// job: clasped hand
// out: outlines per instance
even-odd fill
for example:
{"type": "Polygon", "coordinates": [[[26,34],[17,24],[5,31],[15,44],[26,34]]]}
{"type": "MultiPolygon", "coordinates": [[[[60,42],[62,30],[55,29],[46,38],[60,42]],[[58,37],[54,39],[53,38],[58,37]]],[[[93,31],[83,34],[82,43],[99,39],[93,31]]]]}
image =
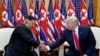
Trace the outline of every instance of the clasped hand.
{"type": "Polygon", "coordinates": [[[40,44],[39,47],[40,49],[46,52],[48,51],[45,44],[40,44]]]}

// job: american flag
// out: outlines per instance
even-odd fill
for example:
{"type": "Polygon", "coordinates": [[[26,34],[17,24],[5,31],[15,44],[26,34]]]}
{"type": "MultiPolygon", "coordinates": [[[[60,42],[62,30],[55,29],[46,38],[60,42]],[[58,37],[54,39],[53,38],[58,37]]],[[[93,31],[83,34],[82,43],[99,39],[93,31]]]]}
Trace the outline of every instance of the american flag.
{"type": "Polygon", "coordinates": [[[22,14],[24,17],[28,16],[27,8],[26,4],[26,0],[22,0],[22,14]]]}
{"type": "Polygon", "coordinates": [[[75,0],[75,4],[76,16],[80,22],[81,17],[80,19],[80,0],[75,0]]]}
{"type": "Polygon", "coordinates": [[[40,13],[39,6],[39,2],[40,1],[36,0],[35,7],[35,16],[37,21],[36,25],[38,26],[36,28],[38,32],[38,39],[40,42],[41,44],[42,41],[40,37],[40,24],[39,26],[40,18],[40,13]]]}
{"type": "Polygon", "coordinates": [[[8,23],[8,17],[7,8],[5,2],[5,0],[2,0],[2,26],[4,27],[8,27],[9,26],[8,23]]]}
{"type": "Polygon", "coordinates": [[[33,4],[33,0],[30,0],[29,3],[29,15],[30,15],[34,17],[35,17],[35,12],[34,11],[35,9],[33,4]]]}
{"type": "MultiPolygon", "coordinates": [[[[35,24],[32,29],[32,32],[35,39],[38,40],[38,29],[39,31],[38,26],[38,19],[37,21],[36,19],[35,24]]],[[[34,11],[35,9],[33,4],[33,0],[30,0],[29,3],[29,15],[33,16],[34,18],[35,16],[35,12],[34,11]]]]}
{"type": "Polygon", "coordinates": [[[17,24],[18,25],[22,24],[24,20],[24,18],[21,12],[21,8],[22,9],[20,5],[20,0],[16,0],[17,4],[16,2],[16,9],[15,16],[17,24]]]}
{"type": "Polygon", "coordinates": [[[80,7],[81,10],[80,15],[81,17],[80,24],[86,26],[88,25],[88,16],[86,4],[85,0],[82,0],[81,3],[81,9],[80,7]]]}
{"type": "Polygon", "coordinates": [[[62,30],[63,33],[63,29],[64,30],[66,26],[65,19],[67,18],[67,14],[66,9],[65,0],[62,0],[61,7],[62,20],[61,24],[62,24],[61,30],[62,30]]]}
{"type": "Polygon", "coordinates": [[[42,0],[44,4],[45,6],[45,0],[42,0]]]}
{"type": "Polygon", "coordinates": [[[75,6],[75,1],[77,0],[72,0],[73,5],[75,6]]]}
{"type": "Polygon", "coordinates": [[[52,38],[50,39],[54,42],[56,38],[57,40],[57,37],[55,33],[57,33],[57,31],[55,29],[53,22],[54,18],[53,9],[52,0],[49,0],[48,13],[48,32],[49,38],[52,38]]]}
{"type": "Polygon", "coordinates": [[[8,0],[8,24],[11,26],[16,26],[14,14],[12,6],[12,0],[8,0]]]}
{"type": "Polygon", "coordinates": [[[48,23],[46,10],[45,6],[43,2],[43,0],[41,1],[40,10],[40,38],[46,43],[48,43],[49,40],[48,35],[47,28],[48,30],[48,23]]]}
{"type": "Polygon", "coordinates": [[[69,0],[69,2],[67,14],[67,18],[72,17],[76,17],[75,7],[74,6],[72,2],[72,0],[69,0]]]}
{"type": "Polygon", "coordinates": [[[61,28],[62,24],[61,26],[61,21],[62,19],[61,18],[60,7],[57,0],[55,0],[54,9],[54,25],[59,37],[57,38],[60,38],[62,33],[61,28]]]}
{"type": "Polygon", "coordinates": [[[35,15],[38,20],[39,20],[40,16],[39,4],[39,2],[40,1],[36,0],[35,7],[35,15]]]}
{"type": "Polygon", "coordinates": [[[93,0],[90,0],[88,10],[88,18],[91,25],[94,24],[93,18],[94,20],[93,11],[93,0]]]}
{"type": "Polygon", "coordinates": [[[53,11],[54,13],[53,8],[52,0],[49,0],[48,12],[48,19],[51,21],[53,21],[54,17],[53,11]]]}

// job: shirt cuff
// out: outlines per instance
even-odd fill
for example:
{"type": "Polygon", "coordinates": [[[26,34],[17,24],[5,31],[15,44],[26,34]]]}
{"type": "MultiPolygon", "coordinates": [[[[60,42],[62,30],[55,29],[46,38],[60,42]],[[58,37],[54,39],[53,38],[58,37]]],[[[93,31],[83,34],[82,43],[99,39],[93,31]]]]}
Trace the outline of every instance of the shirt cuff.
{"type": "Polygon", "coordinates": [[[50,47],[48,46],[46,46],[47,50],[50,51],[50,47]]]}
{"type": "Polygon", "coordinates": [[[86,54],[82,55],[85,56],[89,56],[86,54]]]}

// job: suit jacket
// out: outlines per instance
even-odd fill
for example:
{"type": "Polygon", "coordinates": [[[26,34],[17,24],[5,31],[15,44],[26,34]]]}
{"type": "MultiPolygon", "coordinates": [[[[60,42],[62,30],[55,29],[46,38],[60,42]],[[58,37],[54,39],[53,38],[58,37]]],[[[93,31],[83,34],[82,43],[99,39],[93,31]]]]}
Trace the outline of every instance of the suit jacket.
{"type": "MultiPolygon", "coordinates": [[[[96,56],[96,54],[93,54],[95,51],[96,40],[95,39],[94,36],[91,30],[90,27],[85,27],[85,26],[78,26],[78,35],[79,35],[80,47],[82,52],[82,54],[87,54],[88,56],[93,56],[94,55],[94,56],[96,56]],[[92,54],[93,54],[93,55],[92,54]]],[[[76,50],[75,45],[74,45],[73,34],[72,34],[72,31],[68,30],[68,29],[65,29],[61,38],[54,43],[50,45],[50,48],[51,50],[59,46],[65,41],[67,41],[69,44],[70,45],[69,51],[66,54],[69,54],[65,56],[68,56],[69,55],[70,56],[71,53],[71,56],[80,56],[79,52],[76,50]]]]}
{"type": "MultiPolygon", "coordinates": [[[[27,29],[25,25],[23,24],[21,25],[17,27],[16,27],[11,36],[11,38],[8,45],[6,46],[5,51],[5,56],[31,56],[31,52],[30,52],[32,45],[35,49],[38,45],[39,47],[39,44],[34,38],[32,34],[31,30],[27,29]]],[[[34,52],[35,55],[32,56],[34,56],[37,54],[34,52]]],[[[32,53],[33,53],[33,52],[32,51],[32,53]]]]}

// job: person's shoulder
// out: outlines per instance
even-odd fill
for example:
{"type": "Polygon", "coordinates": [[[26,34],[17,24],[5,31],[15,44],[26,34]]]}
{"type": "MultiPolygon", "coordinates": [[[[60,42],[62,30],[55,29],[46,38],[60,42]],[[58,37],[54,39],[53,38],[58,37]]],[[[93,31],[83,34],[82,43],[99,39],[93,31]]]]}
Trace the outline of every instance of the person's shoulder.
{"type": "Polygon", "coordinates": [[[85,31],[91,30],[90,26],[79,26],[79,29],[85,31]]]}
{"type": "Polygon", "coordinates": [[[18,25],[15,29],[15,30],[20,29],[24,29],[26,27],[22,24],[20,25],[18,25]]]}
{"type": "Polygon", "coordinates": [[[66,29],[64,29],[63,33],[68,32],[70,32],[70,29],[69,31],[66,27],[66,29]]]}
{"type": "Polygon", "coordinates": [[[20,24],[22,25],[19,25],[15,28],[21,28],[25,27],[24,24],[20,24]]]}
{"type": "Polygon", "coordinates": [[[79,26],[79,28],[89,29],[91,27],[89,26],[79,26]]]}

